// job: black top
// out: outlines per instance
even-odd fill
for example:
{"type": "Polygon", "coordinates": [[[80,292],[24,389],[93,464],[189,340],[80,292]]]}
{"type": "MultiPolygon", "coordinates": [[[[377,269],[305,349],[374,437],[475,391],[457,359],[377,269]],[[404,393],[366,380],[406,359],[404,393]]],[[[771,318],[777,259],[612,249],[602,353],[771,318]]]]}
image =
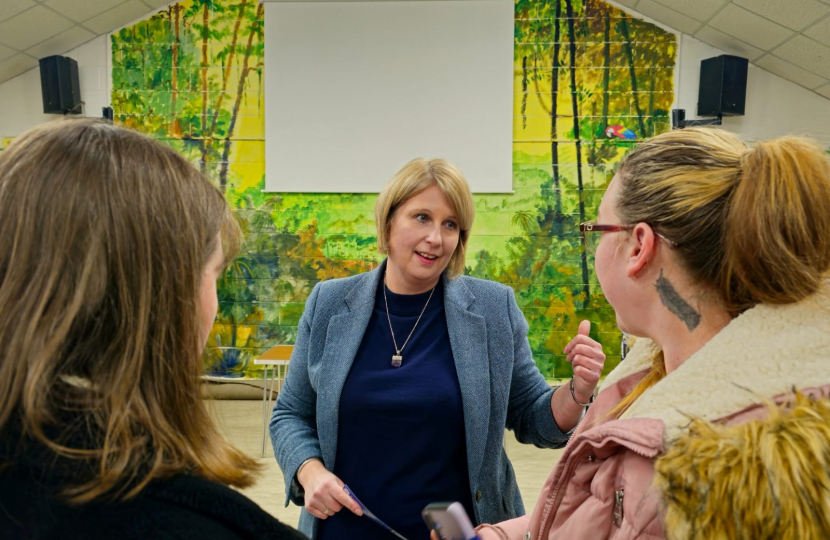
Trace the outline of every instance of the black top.
{"type": "MultiPolygon", "coordinates": [[[[444,290],[440,281],[427,305],[430,292],[413,295],[398,295],[386,289],[390,316],[398,347],[402,346],[415,326],[414,332],[402,352],[403,361],[400,367],[392,367],[393,346],[381,282],[376,295],[374,309],[342,391],[339,409],[337,449],[333,470],[377,517],[409,540],[428,540],[429,532],[421,517],[421,511],[429,502],[460,501],[472,517],[472,499],[469,482],[462,397],[449,337],[444,306],[444,290]],[[423,315],[415,328],[418,317],[426,305],[423,315]]],[[[319,523],[317,540],[390,540],[393,536],[366,517],[357,517],[346,509],[319,523]]]]}
{"type": "Polygon", "coordinates": [[[54,473],[62,467],[46,457],[45,453],[32,452],[25,459],[9,463],[0,452],[0,540],[101,540],[108,539],[131,540],[163,539],[234,540],[304,540],[305,536],[273,518],[252,501],[229,487],[202,478],[184,474],[151,483],[136,498],[121,502],[99,502],[76,506],[67,505],[59,496],[62,473],[54,473]],[[41,459],[30,459],[39,454],[41,459]]]}

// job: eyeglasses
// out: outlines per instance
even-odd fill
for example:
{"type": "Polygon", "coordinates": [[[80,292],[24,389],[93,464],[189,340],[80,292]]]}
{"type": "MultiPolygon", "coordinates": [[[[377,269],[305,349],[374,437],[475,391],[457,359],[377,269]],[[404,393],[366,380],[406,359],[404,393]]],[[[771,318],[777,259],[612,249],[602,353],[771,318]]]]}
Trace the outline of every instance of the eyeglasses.
{"type": "Polygon", "coordinates": [[[624,225],[602,224],[591,222],[584,222],[579,225],[579,229],[582,235],[586,248],[590,253],[595,254],[597,246],[602,236],[601,234],[591,234],[596,232],[600,233],[625,231],[634,229],[634,225],[624,225]]]}
{"type": "MultiPolygon", "coordinates": [[[[591,253],[595,255],[598,244],[602,236],[601,234],[591,234],[596,232],[601,233],[608,233],[632,230],[636,227],[633,225],[600,224],[592,222],[584,222],[579,225],[579,229],[581,233],[587,250],[591,253]]],[[[678,244],[668,239],[655,231],[655,235],[665,242],[671,247],[677,247],[678,244]]]]}

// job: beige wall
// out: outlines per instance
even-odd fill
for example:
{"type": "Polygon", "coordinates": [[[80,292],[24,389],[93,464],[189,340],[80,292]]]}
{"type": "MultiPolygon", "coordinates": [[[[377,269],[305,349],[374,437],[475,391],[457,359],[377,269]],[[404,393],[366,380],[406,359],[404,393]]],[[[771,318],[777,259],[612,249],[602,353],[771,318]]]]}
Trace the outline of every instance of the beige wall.
{"type": "MultiPolygon", "coordinates": [[[[821,141],[824,146],[830,148],[830,100],[750,63],[748,75],[745,116],[723,118],[723,126],[750,141],[768,139],[789,134],[808,135],[821,141]]],[[[700,65],[701,60],[726,53],[690,36],[683,34],[680,43],[677,75],[680,80],[676,106],[686,110],[686,118],[696,118],[700,65]]]]}
{"type": "MultiPolygon", "coordinates": [[[[61,115],[43,114],[39,67],[35,68],[16,77],[0,85],[0,139],[7,137],[14,137],[41,123],[57,119],[61,115]]],[[[100,117],[102,108],[110,104],[109,36],[100,36],[93,40],[64,54],[78,62],[79,78],[85,116],[100,117]]]]}

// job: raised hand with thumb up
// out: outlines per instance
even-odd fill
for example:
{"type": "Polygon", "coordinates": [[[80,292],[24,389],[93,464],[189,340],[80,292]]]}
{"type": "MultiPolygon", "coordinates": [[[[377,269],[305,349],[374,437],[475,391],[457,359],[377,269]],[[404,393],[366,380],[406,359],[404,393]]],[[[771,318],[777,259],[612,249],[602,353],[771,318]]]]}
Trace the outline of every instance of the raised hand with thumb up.
{"type": "Polygon", "coordinates": [[[601,375],[605,359],[601,344],[589,337],[591,323],[587,320],[582,320],[579,326],[577,335],[566,345],[563,352],[567,354],[566,360],[572,363],[573,377],[573,397],[581,403],[586,403],[590,401],[601,375]]]}

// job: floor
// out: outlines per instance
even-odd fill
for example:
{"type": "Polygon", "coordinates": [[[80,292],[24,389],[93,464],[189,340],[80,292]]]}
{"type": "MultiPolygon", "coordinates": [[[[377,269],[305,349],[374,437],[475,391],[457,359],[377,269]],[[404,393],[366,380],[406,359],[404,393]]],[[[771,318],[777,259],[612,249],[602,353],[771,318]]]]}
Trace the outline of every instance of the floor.
{"type": "MultiPolygon", "coordinates": [[[[242,491],[249,497],[278,519],[295,527],[299,519],[300,508],[292,504],[285,508],[284,482],[282,474],[273,456],[270,442],[266,441],[266,458],[260,458],[262,439],[262,402],[257,400],[208,400],[207,404],[227,436],[238,447],[250,455],[255,456],[263,463],[264,469],[259,481],[252,487],[242,491]]],[[[560,456],[562,450],[545,450],[518,443],[510,432],[505,432],[506,451],[513,464],[519,486],[528,512],[530,512],[549,473],[560,456]]]]}

